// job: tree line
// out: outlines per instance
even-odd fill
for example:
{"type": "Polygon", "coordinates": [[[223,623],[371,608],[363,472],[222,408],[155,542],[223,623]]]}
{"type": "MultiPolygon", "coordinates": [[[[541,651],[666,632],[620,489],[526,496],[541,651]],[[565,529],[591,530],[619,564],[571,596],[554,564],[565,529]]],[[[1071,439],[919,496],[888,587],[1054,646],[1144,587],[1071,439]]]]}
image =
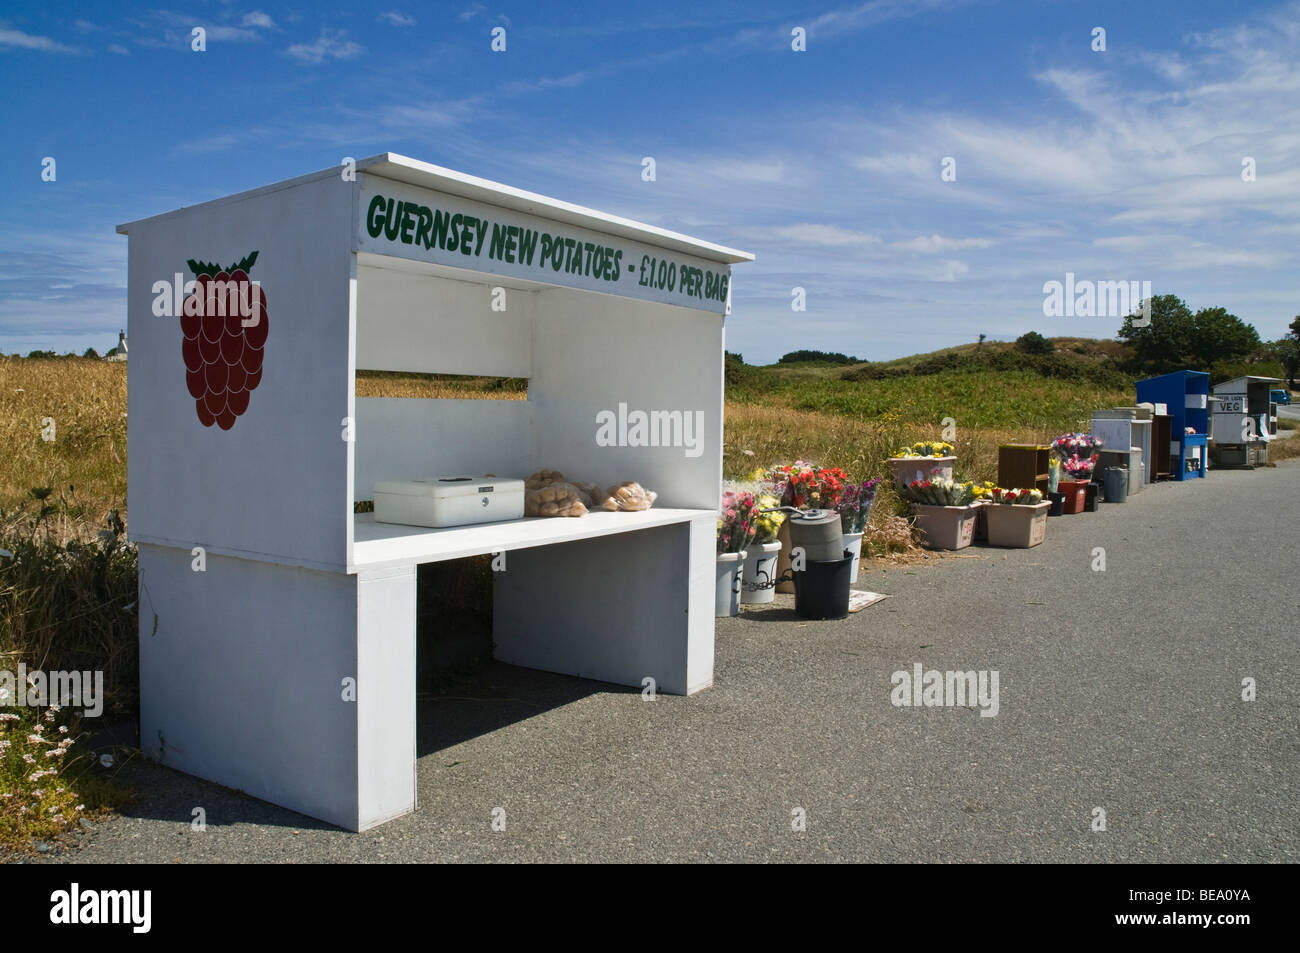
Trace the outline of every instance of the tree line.
{"type": "Polygon", "coordinates": [[[1130,370],[1140,374],[1159,374],[1186,368],[1209,370],[1213,376],[1225,379],[1250,373],[1252,364],[1276,365],[1294,388],[1296,375],[1300,368],[1300,315],[1290,324],[1288,335],[1273,341],[1262,341],[1256,329],[1222,307],[1203,308],[1193,313],[1182,299],[1171,294],[1152,297],[1150,304],[1150,322],[1137,323],[1133,314],[1125,318],[1116,337],[1131,349],[1130,370]]]}

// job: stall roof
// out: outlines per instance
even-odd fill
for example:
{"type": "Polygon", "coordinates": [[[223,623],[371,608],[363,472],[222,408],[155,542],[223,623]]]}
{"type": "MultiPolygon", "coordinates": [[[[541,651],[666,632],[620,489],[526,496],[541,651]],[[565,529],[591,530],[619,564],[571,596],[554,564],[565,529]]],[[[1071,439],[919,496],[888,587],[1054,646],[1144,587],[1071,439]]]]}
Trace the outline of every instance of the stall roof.
{"type": "MultiPolygon", "coordinates": [[[[382,153],[356,162],[357,171],[536,215],[540,217],[586,227],[597,231],[695,255],[706,260],[732,264],[754,260],[754,254],[690,237],[682,234],[519,189],[393,153],[382,153]]],[[[338,166],[318,172],[192,206],[199,208],[248,199],[339,173],[338,166]]],[[[132,227],[172,212],[116,226],[119,234],[128,234],[132,227]]]]}
{"type": "Polygon", "coordinates": [[[1214,386],[1215,390],[1244,382],[1248,383],[1253,382],[1282,383],[1283,379],[1264,376],[1247,375],[1222,382],[1214,386]]]}

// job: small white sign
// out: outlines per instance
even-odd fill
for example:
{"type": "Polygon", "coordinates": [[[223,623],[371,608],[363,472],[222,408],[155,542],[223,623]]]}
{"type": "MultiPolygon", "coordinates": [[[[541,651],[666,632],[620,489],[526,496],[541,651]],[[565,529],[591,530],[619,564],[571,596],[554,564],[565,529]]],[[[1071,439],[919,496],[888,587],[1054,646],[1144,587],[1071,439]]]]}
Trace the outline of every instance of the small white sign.
{"type": "Polygon", "coordinates": [[[1246,395],[1240,394],[1231,394],[1229,395],[1219,395],[1220,401],[1216,412],[1223,414],[1235,414],[1239,415],[1245,413],[1246,399],[1246,395]]]}

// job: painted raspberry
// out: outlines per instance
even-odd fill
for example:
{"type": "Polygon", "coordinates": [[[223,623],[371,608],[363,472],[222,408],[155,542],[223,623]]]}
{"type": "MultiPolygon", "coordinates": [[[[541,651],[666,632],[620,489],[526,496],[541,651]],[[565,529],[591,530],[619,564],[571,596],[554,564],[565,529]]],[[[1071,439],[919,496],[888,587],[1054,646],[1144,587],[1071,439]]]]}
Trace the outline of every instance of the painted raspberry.
{"type": "Polygon", "coordinates": [[[227,269],[190,259],[187,264],[196,277],[195,289],[185,300],[180,321],[183,334],[182,351],[189,393],[194,398],[198,418],[205,427],[215,424],[228,431],[249,406],[251,393],[261,381],[264,348],[269,330],[265,294],[248,276],[259,252],[254,251],[227,269]]]}

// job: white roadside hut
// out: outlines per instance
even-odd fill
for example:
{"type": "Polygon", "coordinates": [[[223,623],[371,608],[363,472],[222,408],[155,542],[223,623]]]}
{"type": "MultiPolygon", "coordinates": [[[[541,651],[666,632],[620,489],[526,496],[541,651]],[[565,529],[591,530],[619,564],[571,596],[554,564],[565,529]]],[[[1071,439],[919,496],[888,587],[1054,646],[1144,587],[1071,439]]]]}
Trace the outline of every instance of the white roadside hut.
{"type": "Polygon", "coordinates": [[[332,169],[120,226],[129,237],[129,491],[130,537],[139,544],[141,737],[145,752],[172,767],[357,831],[415,809],[416,565],[484,553],[506,553],[506,570],[494,574],[494,644],[502,661],[623,684],[688,695],[713,683],[715,520],[721,482],[724,318],[730,309],[730,266],[752,255],[392,154],[357,161],[354,176],[332,169]],[[602,484],[635,478],[660,496],[644,513],[595,512],[577,519],[525,519],[441,529],[377,523],[352,505],[371,496],[373,483],[461,472],[521,477],[547,466],[602,484]],[[357,398],[356,369],[527,377],[525,401],[357,398]],[[184,314],[195,275],[232,278],[251,307],[221,321],[184,314]],[[598,441],[599,421],[640,413],[702,425],[690,441],[639,438],[624,427],[598,441]]]}

